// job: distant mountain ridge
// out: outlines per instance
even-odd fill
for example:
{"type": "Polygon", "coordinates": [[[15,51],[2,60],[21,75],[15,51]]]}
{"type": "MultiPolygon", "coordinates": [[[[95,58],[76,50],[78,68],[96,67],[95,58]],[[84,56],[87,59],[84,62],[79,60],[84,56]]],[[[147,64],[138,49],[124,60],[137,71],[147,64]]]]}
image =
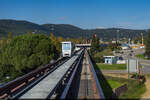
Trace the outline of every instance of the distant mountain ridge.
{"type": "Polygon", "coordinates": [[[90,37],[94,34],[98,34],[96,35],[103,39],[113,39],[117,37],[117,35],[118,33],[120,38],[126,37],[127,38],[132,37],[130,38],[139,37],[141,33],[146,34],[146,31],[144,30],[136,30],[128,29],[118,28],[96,29],[82,29],[78,27],[72,25],[66,24],[45,24],[41,25],[27,21],[19,20],[9,20],[3,19],[5,20],[0,20],[0,37],[5,36],[7,36],[8,32],[12,32],[14,36],[15,35],[19,35],[24,34],[30,31],[37,33],[49,34],[52,33],[56,36],[61,36],[65,38],[69,37],[73,38],[84,37],[90,37]],[[119,32],[116,31],[119,30],[119,32]]]}

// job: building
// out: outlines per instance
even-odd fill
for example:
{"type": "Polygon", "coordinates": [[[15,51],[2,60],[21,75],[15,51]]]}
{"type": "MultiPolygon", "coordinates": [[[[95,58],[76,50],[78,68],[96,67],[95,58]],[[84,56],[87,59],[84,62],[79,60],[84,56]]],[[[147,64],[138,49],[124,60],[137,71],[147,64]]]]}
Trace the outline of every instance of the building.
{"type": "Polygon", "coordinates": [[[105,64],[116,64],[117,60],[117,57],[113,56],[104,56],[105,60],[105,64]]]}
{"type": "Polygon", "coordinates": [[[112,41],[112,43],[116,43],[116,41],[112,41]]]}
{"type": "Polygon", "coordinates": [[[128,45],[124,43],[122,44],[121,45],[122,50],[126,50],[130,49],[129,45],[128,45]]]}
{"type": "Polygon", "coordinates": [[[130,47],[133,49],[135,49],[139,48],[139,45],[135,44],[131,44],[130,47]]]}

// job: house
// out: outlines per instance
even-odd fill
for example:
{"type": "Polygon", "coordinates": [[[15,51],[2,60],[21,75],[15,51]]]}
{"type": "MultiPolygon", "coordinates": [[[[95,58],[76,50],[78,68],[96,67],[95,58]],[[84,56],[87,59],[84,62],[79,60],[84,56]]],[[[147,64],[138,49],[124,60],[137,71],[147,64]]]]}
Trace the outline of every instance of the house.
{"type": "Polygon", "coordinates": [[[105,60],[105,64],[116,64],[117,60],[117,57],[113,56],[104,56],[105,60]]]}

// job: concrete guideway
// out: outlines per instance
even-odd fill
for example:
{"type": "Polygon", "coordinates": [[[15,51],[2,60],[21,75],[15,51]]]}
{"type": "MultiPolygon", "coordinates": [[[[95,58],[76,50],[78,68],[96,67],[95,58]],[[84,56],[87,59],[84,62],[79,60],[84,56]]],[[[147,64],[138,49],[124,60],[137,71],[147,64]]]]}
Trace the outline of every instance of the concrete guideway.
{"type": "Polygon", "coordinates": [[[78,94],[78,98],[81,99],[86,98],[90,99],[94,98],[94,93],[92,85],[92,79],[91,72],[89,67],[89,63],[86,56],[84,54],[84,58],[82,64],[82,70],[81,74],[80,78],[81,76],[79,90],[78,94]]]}
{"type": "Polygon", "coordinates": [[[20,99],[35,99],[37,98],[42,99],[46,99],[51,91],[55,88],[56,85],[61,79],[73,63],[78,57],[78,55],[80,55],[82,51],[80,51],[76,54],[70,59],[62,65],[59,67],[49,75],[46,77],[36,85],[20,97],[20,99]]]}
{"type": "Polygon", "coordinates": [[[88,50],[85,50],[84,55],[81,56],[81,58],[78,63],[80,63],[75,66],[75,69],[77,70],[74,70],[69,79],[69,82],[66,83],[66,87],[62,93],[61,98],[62,99],[103,99],[105,98],[100,84],[98,79],[93,65],[90,57],[87,51],[88,50]]]}
{"type": "Polygon", "coordinates": [[[79,79],[80,79],[79,86],[78,97],[76,98],[81,99],[103,99],[105,98],[101,87],[98,79],[95,72],[94,67],[89,56],[87,51],[85,49],[85,55],[84,53],[83,61],[81,67],[81,73],[77,73],[80,74],[79,79]]]}

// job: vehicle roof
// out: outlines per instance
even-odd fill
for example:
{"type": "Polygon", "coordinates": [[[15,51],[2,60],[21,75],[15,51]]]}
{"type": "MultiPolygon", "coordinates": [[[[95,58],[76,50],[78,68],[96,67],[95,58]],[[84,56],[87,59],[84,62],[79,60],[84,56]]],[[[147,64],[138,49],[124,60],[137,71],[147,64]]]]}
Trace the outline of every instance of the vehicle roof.
{"type": "Polygon", "coordinates": [[[61,42],[64,43],[73,43],[70,41],[63,41],[65,42],[61,42]]]}

